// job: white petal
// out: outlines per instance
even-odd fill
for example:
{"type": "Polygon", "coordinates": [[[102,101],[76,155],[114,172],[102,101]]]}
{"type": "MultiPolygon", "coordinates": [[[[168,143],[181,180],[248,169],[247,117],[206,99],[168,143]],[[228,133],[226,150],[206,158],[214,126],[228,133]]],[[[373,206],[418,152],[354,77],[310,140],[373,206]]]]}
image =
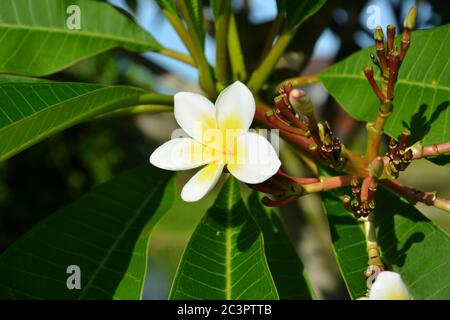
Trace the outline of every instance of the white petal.
{"type": "Polygon", "coordinates": [[[191,202],[197,201],[204,197],[216,184],[220,177],[223,170],[224,165],[219,163],[211,163],[206,166],[197,172],[186,184],[182,189],[181,196],[184,201],[191,202]]]}
{"type": "Polygon", "coordinates": [[[165,143],[156,149],[150,156],[150,162],[157,167],[168,170],[185,170],[195,168],[205,164],[210,163],[215,159],[216,152],[206,147],[190,138],[176,138],[178,139],[173,139],[165,143]]]}
{"type": "Polygon", "coordinates": [[[371,300],[409,300],[410,298],[408,291],[404,283],[401,278],[400,274],[394,272],[388,271],[382,271],[377,277],[370,290],[369,296],[371,300]]]}
{"type": "Polygon", "coordinates": [[[255,101],[251,92],[243,83],[236,81],[221,92],[215,103],[216,109],[216,118],[219,129],[241,129],[246,132],[249,128],[253,120],[255,113],[255,101]]]}
{"type": "Polygon", "coordinates": [[[174,114],[176,120],[182,129],[188,133],[191,137],[200,142],[203,140],[202,137],[205,130],[216,128],[215,111],[214,104],[206,98],[199,94],[187,92],[180,92],[174,95],[174,114]]]}
{"type": "Polygon", "coordinates": [[[254,184],[263,182],[275,174],[281,166],[281,163],[275,150],[271,144],[265,138],[258,134],[250,132],[237,137],[237,142],[236,153],[234,154],[233,161],[227,161],[227,167],[232,175],[242,182],[254,184]]]}

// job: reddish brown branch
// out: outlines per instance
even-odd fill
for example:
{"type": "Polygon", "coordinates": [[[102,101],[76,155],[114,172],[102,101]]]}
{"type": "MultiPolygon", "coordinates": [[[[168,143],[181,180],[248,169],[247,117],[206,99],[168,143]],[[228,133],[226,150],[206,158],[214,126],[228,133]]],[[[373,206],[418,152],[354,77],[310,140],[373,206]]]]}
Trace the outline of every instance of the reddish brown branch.
{"type": "Polygon", "coordinates": [[[440,144],[436,144],[428,146],[422,146],[421,142],[414,144],[411,148],[411,149],[413,153],[413,159],[418,159],[429,156],[436,156],[444,154],[450,152],[450,141],[445,142],[440,144]]]}
{"type": "Polygon", "coordinates": [[[385,101],[386,99],[385,95],[383,94],[381,90],[378,86],[374,78],[373,69],[372,67],[367,67],[364,69],[364,73],[367,79],[373,90],[380,100],[381,103],[385,101]]]}
{"type": "Polygon", "coordinates": [[[437,197],[435,192],[425,192],[414,189],[403,185],[395,180],[382,180],[381,183],[392,191],[399,196],[403,197],[413,205],[419,202],[423,203],[429,206],[434,206],[450,213],[450,201],[443,198],[437,197]]]}
{"type": "Polygon", "coordinates": [[[304,184],[303,187],[305,191],[305,193],[311,193],[323,191],[326,191],[350,185],[353,177],[348,175],[348,176],[323,177],[320,178],[320,181],[308,184],[304,184]]]}
{"type": "Polygon", "coordinates": [[[394,49],[394,42],[396,30],[395,26],[391,25],[388,25],[387,28],[387,53],[388,57],[394,49]]]}

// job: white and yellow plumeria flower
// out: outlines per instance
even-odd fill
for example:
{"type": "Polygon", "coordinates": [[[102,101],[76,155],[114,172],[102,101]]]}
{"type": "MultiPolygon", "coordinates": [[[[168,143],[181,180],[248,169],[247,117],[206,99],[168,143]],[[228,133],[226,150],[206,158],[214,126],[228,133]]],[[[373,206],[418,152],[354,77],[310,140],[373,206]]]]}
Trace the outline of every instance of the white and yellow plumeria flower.
{"type": "Polygon", "coordinates": [[[382,271],[377,277],[370,289],[369,296],[361,298],[359,299],[366,300],[409,300],[410,296],[408,291],[399,273],[388,271],[382,271]]]}
{"type": "Polygon", "coordinates": [[[150,157],[150,162],[160,168],[173,171],[190,169],[203,166],[187,183],[184,187],[181,194],[182,199],[186,201],[196,201],[200,199],[212,189],[218,181],[225,166],[232,175],[242,182],[253,184],[261,183],[276,173],[280,167],[281,163],[272,145],[262,136],[252,132],[248,132],[255,114],[255,101],[251,92],[243,83],[237,81],[222,91],[214,104],[206,98],[198,94],[187,92],[177,93],[174,97],[174,110],[175,118],[180,126],[190,137],[176,138],[165,143],[156,149],[150,157]]]}

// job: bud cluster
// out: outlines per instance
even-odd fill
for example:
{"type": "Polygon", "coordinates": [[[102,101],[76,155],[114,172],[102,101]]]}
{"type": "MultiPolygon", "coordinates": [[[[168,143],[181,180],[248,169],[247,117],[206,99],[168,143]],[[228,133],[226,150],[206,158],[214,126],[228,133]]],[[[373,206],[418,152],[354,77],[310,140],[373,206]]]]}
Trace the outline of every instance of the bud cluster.
{"type": "Polygon", "coordinates": [[[361,180],[355,177],[354,177],[351,183],[352,194],[353,198],[347,195],[342,198],[343,205],[349,212],[353,213],[356,218],[361,218],[366,217],[374,211],[375,207],[375,201],[374,199],[376,191],[376,180],[369,177],[361,183],[361,180]]]}
{"type": "Polygon", "coordinates": [[[408,167],[411,162],[413,158],[413,153],[411,149],[406,149],[408,141],[410,137],[410,132],[406,130],[400,135],[398,143],[395,139],[391,139],[389,145],[389,152],[385,154],[389,159],[389,163],[387,169],[389,173],[393,178],[397,178],[400,171],[404,171],[408,167]]]}
{"type": "Polygon", "coordinates": [[[290,85],[284,85],[280,90],[278,95],[274,100],[276,109],[265,114],[269,123],[286,132],[312,138],[314,143],[310,144],[309,149],[313,152],[317,152],[322,159],[332,167],[337,169],[342,168],[345,163],[345,158],[341,156],[343,147],[338,137],[334,137],[328,122],[318,123],[315,118],[313,111],[313,106],[311,101],[304,91],[294,88],[290,85]]]}
{"type": "Polygon", "coordinates": [[[401,41],[400,51],[394,46],[394,41],[396,30],[395,26],[391,25],[387,25],[387,43],[385,48],[383,29],[379,26],[377,26],[374,32],[376,55],[372,54],[370,55],[372,62],[379,68],[382,78],[382,88],[380,89],[376,83],[372,67],[367,67],[364,69],[364,73],[374,91],[382,103],[386,101],[392,101],[394,97],[394,89],[398,74],[399,69],[406,55],[410,44],[411,32],[415,25],[416,13],[416,8],[412,7],[408,13],[404,21],[404,30],[401,41]]]}

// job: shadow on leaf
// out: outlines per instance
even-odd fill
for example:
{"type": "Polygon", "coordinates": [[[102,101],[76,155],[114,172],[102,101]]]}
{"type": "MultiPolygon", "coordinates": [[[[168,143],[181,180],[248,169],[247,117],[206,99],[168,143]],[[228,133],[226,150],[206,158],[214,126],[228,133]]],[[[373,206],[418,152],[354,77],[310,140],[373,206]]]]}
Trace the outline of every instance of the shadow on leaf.
{"type": "Polygon", "coordinates": [[[429,108],[427,104],[421,104],[418,111],[411,117],[409,124],[404,121],[402,121],[403,126],[408,129],[411,133],[410,140],[411,144],[416,142],[424,138],[429,132],[433,123],[438,119],[440,114],[449,106],[450,102],[448,101],[444,101],[438,105],[431,115],[429,119],[427,120],[426,112],[429,108]]]}

